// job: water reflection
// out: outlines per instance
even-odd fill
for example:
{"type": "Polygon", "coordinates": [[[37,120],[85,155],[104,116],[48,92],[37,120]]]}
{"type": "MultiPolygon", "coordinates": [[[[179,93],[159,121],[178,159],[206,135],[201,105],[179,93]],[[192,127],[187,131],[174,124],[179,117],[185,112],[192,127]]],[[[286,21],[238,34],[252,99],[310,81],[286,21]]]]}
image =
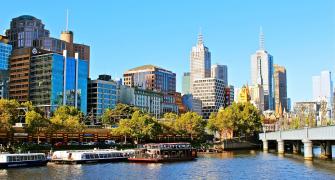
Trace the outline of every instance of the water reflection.
{"type": "Polygon", "coordinates": [[[303,156],[299,155],[286,154],[278,157],[277,153],[264,153],[260,151],[253,151],[236,151],[225,152],[217,154],[199,154],[199,158],[194,161],[173,163],[143,164],[121,162],[121,163],[92,164],[80,165],[62,165],[50,164],[46,167],[14,169],[4,170],[0,171],[0,179],[91,179],[179,179],[269,179],[289,179],[293,177],[296,179],[326,179],[335,179],[335,163],[332,161],[324,161],[317,159],[313,161],[304,161],[303,156]]]}

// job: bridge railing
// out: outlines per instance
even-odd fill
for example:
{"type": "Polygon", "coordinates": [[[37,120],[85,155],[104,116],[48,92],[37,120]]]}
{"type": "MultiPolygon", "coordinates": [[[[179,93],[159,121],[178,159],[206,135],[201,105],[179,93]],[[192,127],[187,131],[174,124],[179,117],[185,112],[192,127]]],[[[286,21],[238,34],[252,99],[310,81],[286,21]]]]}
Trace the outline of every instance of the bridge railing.
{"type": "Polygon", "coordinates": [[[266,139],[267,140],[275,140],[279,139],[286,140],[301,140],[305,139],[314,140],[335,140],[335,126],[324,126],[326,127],[321,127],[309,128],[307,127],[303,129],[290,130],[280,131],[270,132],[260,133],[259,135],[259,139],[262,140],[266,139]]]}

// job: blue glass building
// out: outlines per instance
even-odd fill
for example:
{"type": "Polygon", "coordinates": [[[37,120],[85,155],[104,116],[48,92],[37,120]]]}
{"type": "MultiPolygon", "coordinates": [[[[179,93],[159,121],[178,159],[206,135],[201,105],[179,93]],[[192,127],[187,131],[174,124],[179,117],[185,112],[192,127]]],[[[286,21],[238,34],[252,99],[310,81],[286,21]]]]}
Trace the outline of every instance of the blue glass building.
{"type": "Polygon", "coordinates": [[[88,114],[92,114],[95,119],[97,119],[103,114],[105,110],[109,108],[112,109],[116,106],[117,100],[117,82],[113,81],[109,75],[99,75],[99,78],[95,80],[90,80],[88,84],[88,107],[87,111],[88,114]]]}
{"type": "Polygon", "coordinates": [[[8,45],[8,40],[3,36],[0,35],[0,98],[8,98],[8,85],[9,77],[8,66],[9,58],[11,54],[12,50],[12,47],[9,43],[8,45]]]}
{"type": "Polygon", "coordinates": [[[67,57],[59,54],[53,53],[47,53],[49,54],[44,54],[32,56],[30,68],[30,85],[29,89],[30,93],[30,99],[34,105],[39,106],[49,107],[51,111],[55,110],[58,106],[63,105],[75,106],[76,107],[86,114],[87,110],[87,90],[88,62],[77,58],[67,57]]]}

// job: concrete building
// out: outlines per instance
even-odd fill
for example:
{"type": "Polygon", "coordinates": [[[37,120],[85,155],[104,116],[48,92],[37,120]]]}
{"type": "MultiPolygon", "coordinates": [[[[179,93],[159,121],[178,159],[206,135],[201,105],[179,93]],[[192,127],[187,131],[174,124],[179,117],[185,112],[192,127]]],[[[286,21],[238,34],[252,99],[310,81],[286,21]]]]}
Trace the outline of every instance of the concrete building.
{"type": "Polygon", "coordinates": [[[193,47],[192,48],[190,58],[190,89],[191,93],[194,93],[193,88],[194,81],[198,79],[208,78],[211,77],[211,54],[208,48],[204,45],[203,41],[203,37],[202,34],[199,34],[198,39],[197,45],[193,47]]]}
{"type": "Polygon", "coordinates": [[[182,101],[186,108],[186,111],[196,112],[197,114],[202,115],[202,104],[201,100],[197,99],[194,98],[192,94],[186,94],[182,96],[182,101]]]}
{"type": "Polygon", "coordinates": [[[332,108],[333,100],[333,82],[331,78],[331,72],[327,70],[323,71],[322,71],[320,76],[313,76],[312,81],[313,79],[313,101],[318,101],[316,102],[325,101],[327,102],[327,104],[328,118],[331,118],[331,115],[335,112],[331,112],[332,108]]]}
{"type": "Polygon", "coordinates": [[[188,94],[192,93],[190,91],[190,72],[186,72],[183,74],[182,81],[182,92],[183,96],[184,94],[188,94]]]}
{"type": "Polygon", "coordinates": [[[8,90],[9,76],[9,58],[11,54],[12,50],[12,46],[9,44],[9,41],[7,37],[0,35],[0,98],[9,98],[8,90]]]}
{"type": "Polygon", "coordinates": [[[176,92],[176,74],[172,72],[156,66],[152,65],[146,65],[134,68],[127,71],[123,74],[124,80],[124,84],[130,87],[137,87],[142,89],[155,91],[163,93],[176,92]]]}
{"type": "Polygon", "coordinates": [[[275,108],[275,113],[281,116],[283,115],[283,112],[288,110],[287,93],[287,80],[286,71],[285,67],[274,64],[274,92],[275,108]]]}
{"type": "Polygon", "coordinates": [[[87,112],[92,114],[94,118],[94,119],[98,119],[103,114],[106,109],[112,109],[116,106],[117,100],[117,86],[116,82],[112,80],[110,75],[99,75],[98,79],[94,80],[90,80],[88,83],[88,90],[87,88],[88,93],[87,112]]]}
{"type": "MultiPolygon", "coordinates": [[[[72,57],[67,57],[67,53],[65,49],[63,55],[51,52],[44,52],[33,48],[32,50],[33,54],[30,60],[30,64],[28,72],[29,81],[28,82],[28,100],[32,101],[34,106],[43,107],[46,112],[54,111],[58,106],[63,105],[73,106],[81,110],[85,115],[87,111],[87,74],[88,64],[86,60],[79,59],[79,55],[77,53],[74,58],[72,57]]],[[[20,87],[15,87],[12,91],[20,91],[20,87]]]]}
{"type": "Polygon", "coordinates": [[[264,91],[262,86],[258,84],[250,87],[250,92],[251,100],[250,102],[258,109],[262,112],[264,112],[264,91]]]}
{"type": "Polygon", "coordinates": [[[214,78],[220,79],[223,80],[226,85],[228,85],[228,67],[225,65],[223,65],[215,64],[211,66],[211,77],[214,78]]]}
{"type": "Polygon", "coordinates": [[[304,101],[300,102],[295,102],[294,105],[293,110],[296,115],[299,116],[303,115],[304,117],[308,117],[312,114],[315,121],[315,126],[321,125],[321,119],[320,115],[321,105],[319,102],[311,101],[304,101]]]}
{"type": "Polygon", "coordinates": [[[262,86],[264,90],[264,110],[273,110],[274,108],[273,83],[273,56],[272,56],[265,50],[264,45],[264,35],[262,31],[260,33],[260,45],[259,50],[257,50],[255,54],[251,55],[251,79],[252,85],[256,85],[258,84],[262,85],[262,86]]]}
{"type": "Polygon", "coordinates": [[[224,99],[225,93],[225,85],[223,80],[214,78],[205,78],[201,79],[196,79],[194,82],[193,97],[202,101],[202,110],[203,118],[207,120],[212,112],[216,112],[221,108],[225,107],[225,97],[224,99]]]}

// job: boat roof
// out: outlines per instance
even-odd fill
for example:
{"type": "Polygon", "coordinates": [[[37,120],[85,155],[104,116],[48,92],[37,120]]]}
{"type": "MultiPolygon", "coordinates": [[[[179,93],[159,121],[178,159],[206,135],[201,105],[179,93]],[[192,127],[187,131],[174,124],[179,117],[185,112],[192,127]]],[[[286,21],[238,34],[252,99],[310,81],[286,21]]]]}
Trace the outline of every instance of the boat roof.
{"type": "Polygon", "coordinates": [[[177,143],[153,143],[143,144],[146,145],[178,145],[187,144],[191,144],[187,142],[179,142],[177,143]]]}
{"type": "Polygon", "coordinates": [[[21,153],[11,154],[7,153],[5,154],[0,154],[0,156],[25,156],[29,155],[27,156],[32,155],[30,156],[35,155],[46,155],[43,153],[21,153]]]}

